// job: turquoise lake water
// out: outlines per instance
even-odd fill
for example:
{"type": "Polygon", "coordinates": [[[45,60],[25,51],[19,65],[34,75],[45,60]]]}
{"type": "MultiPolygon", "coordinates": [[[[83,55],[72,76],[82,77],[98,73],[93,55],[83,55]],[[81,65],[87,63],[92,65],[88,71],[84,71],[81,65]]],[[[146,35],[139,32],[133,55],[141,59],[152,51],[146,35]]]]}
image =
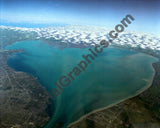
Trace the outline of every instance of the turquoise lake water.
{"type": "MultiPolygon", "coordinates": [[[[57,98],[53,103],[53,115],[49,123],[44,128],[56,128],[61,125],[65,127],[70,123],[77,120],[84,115],[96,109],[105,107],[109,105],[136,94],[150,83],[153,78],[154,70],[151,64],[157,61],[157,59],[148,55],[140,53],[130,50],[111,48],[105,48],[102,54],[98,54],[98,56],[92,63],[88,65],[87,69],[78,76],[76,76],[74,81],[67,87],[65,87],[63,92],[57,98]]],[[[21,71],[29,73],[33,75],[38,79],[42,86],[45,86],[49,93],[54,88],[56,83],[62,75],[66,75],[82,60],[84,60],[81,55],[86,55],[89,53],[88,48],[83,49],[77,48],[66,48],[63,50],[51,46],[44,43],[40,41],[22,41],[24,42],[19,42],[5,48],[8,49],[24,49],[24,52],[12,54],[7,61],[8,65],[18,71],[21,71]]]]}

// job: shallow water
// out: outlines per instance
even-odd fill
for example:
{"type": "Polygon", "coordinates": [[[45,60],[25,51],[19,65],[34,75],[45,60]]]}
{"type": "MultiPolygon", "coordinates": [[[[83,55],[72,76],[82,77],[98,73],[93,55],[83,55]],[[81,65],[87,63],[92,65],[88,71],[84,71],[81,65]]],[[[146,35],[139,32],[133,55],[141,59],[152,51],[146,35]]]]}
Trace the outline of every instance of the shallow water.
{"type": "MultiPolygon", "coordinates": [[[[107,48],[100,54],[98,54],[98,57],[89,64],[85,71],[81,72],[81,74],[74,79],[68,87],[64,87],[64,91],[57,98],[53,103],[53,108],[54,113],[50,121],[46,126],[46,128],[57,127],[61,125],[65,127],[70,123],[78,119],[82,116],[96,109],[105,107],[109,105],[131,96],[137,94],[138,91],[146,87],[153,79],[154,71],[151,65],[152,63],[158,61],[155,58],[147,55],[130,50],[111,48],[107,48]]],[[[16,70],[25,72],[30,73],[36,77],[43,86],[51,93],[51,90],[56,87],[55,84],[59,79],[62,75],[66,75],[82,60],[84,60],[81,55],[86,55],[89,53],[88,48],[83,49],[77,48],[67,48],[63,50],[58,48],[52,47],[40,41],[22,41],[24,42],[19,42],[5,48],[8,49],[24,49],[24,52],[13,54],[9,57],[8,61],[8,65],[16,70]]]]}

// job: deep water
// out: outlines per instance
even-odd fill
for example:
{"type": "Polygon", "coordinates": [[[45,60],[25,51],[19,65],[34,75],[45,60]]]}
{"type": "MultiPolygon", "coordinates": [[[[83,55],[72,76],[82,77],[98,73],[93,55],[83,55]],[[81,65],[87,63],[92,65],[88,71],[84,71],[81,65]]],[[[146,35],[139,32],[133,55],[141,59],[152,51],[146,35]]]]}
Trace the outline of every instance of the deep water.
{"type": "MultiPolygon", "coordinates": [[[[102,108],[126,98],[134,95],[147,86],[153,80],[154,71],[151,65],[152,63],[158,61],[155,58],[145,54],[140,53],[130,50],[111,48],[106,48],[103,53],[99,54],[97,58],[89,64],[86,70],[82,72],[79,76],[76,76],[69,86],[64,88],[64,91],[57,98],[53,104],[54,113],[50,121],[44,128],[57,128],[61,126],[65,127],[70,123],[78,119],[85,114],[97,109],[102,108]]],[[[44,43],[40,41],[26,41],[22,42],[19,42],[5,48],[8,49],[24,49],[24,52],[12,54],[9,58],[7,63],[11,67],[18,71],[21,71],[29,73],[35,76],[43,87],[44,85],[50,94],[52,89],[55,88],[55,84],[59,79],[62,75],[66,75],[82,60],[84,60],[81,55],[86,55],[89,53],[88,48],[83,49],[77,48],[66,48],[63,50],[51,46],[44,43]]]]}

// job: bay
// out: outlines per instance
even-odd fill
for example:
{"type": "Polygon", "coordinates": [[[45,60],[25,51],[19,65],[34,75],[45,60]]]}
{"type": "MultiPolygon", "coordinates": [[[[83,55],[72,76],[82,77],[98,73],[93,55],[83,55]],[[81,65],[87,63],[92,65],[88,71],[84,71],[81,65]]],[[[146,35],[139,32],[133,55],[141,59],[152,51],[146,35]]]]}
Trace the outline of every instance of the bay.
{"type": "MultiPolygon", "coordinates": [[[[53,103],[52,107],[53,111],[52,117],[48,124],[46,124],[45,128],[49,128],[62,126],[65,128],[69,124],[77,120],[81,117],[95,110],[106,107],[117,102],[135,95],[141,92],[147,88],[151,83],[153,79],[155,72],[151,64],[157,61],[157,59],[153,57],[146,54],[136,52],[131,50],[125,49],[120,49],[108,47],[94,59],[88,66],[85,71],[82,71],[80,75],[75,77],[75,80],[72,80],[70,85],[62,89],[65,89],[61,93],[56,99],[53,103]]],[[[58,48],[51,46],[40,41],[34,40],[36,41],[26,41],[18,42],[10,46],[6,47],[6,49],[23,49],[25,52],[15,53],[9,57],[7,62],[9,66],[18,71],[22,71],[28,73],[32,75],[46,88],[48,92],[52,95],[51,91],[53,88],[57,88],[55,84],[59,79],[62,75],[66,75],[82,60],[84,60],[83,55],[91,54],[88,48],[66,48],[62,50],[58,48]]]]}

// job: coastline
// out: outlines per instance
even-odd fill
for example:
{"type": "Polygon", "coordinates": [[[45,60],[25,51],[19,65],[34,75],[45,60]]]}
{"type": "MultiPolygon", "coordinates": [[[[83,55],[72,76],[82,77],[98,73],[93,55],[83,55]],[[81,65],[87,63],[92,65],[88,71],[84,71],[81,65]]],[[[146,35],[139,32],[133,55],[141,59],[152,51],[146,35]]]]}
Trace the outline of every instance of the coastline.
{"type": "Polygon", "coordinates": [[[46,108],[47,108],[49,103],[50,103],[48,99],[49,97],[48,93],[42,85],[32,76],[21,71],[17,71],[10,67],[7,63],[8,57],[12,54],[23,52],[22,50],[5,50],[1,49],[0,51],[0,55],[1,63],[0,61],[1,69],[0,74],[3,79],[0,79],[1,86],[0,87],[1,96],[0,105],[0,109],[1,113],[0,115],[0,119],[2,119],[0,122],[0,127],[10,128],[11,127],[15,127],[15,123],[17,127],[23,126],[21,127],[43,127],[45,123],[47,123],[49,119],[50,118],[48,113],[46,112],[46,108]],[[24,124],[20,123],[22,122],[26,122],[24,124]],[[8,109],[8,106],[10,106],[10,109],[8,109]],[[38,106],[40,106],[38,110],[37,107],[38,106]],[[27,120],[23,119],[25,118],[29,119],[27,120]],[[34,112],[32,111],[30,110],[34,110],[34,112]],[[30,116],[33,115],[33,117],[30,116]],[[37,105],[36,107],[35,104],[37,105]]]}
{"type": "Polygon", "coordinates": [[[74,124],[75,124],[80,121],[83,120],[83,119],[91,114],[104,110],[114,106],[122,102],[123,102],[128,99],[135,97],[145,91],[151,86],[156,72],[152,64],[150,64],[151,67],[153,71],[152,75],[152,79],[149,79],[148,84],[147,82],[146,86],[141,89],[136,91],[135,94],[129,96],[125,98],[114,103],[102,108],[96,109],[93,111],[89,113],[84,115],[81,117],[80,116],[80,120],[79,118],[77,121],[75,121],[67,126],[68,127],[69,127],[74,124]]]}
{"type": "MultiPolygon", "coordinates": [[[[129,99],[137,96],[144,92],[150,88],[153,82],[156,72],[155,68],[153,67],[153,63],[149,66],[151,66],[154,72],[152,75],[152,78],[148,84],[149,85],[147,85],[143,88],[139,90],[136,91],[138,92],[134,95],[132,95],[128,97],[114,103],[102,108],[97,109],[89,113],[84,115],[77,120],[69,124],[67,127],[68,128],[72,127],[72,125],[74,125],[81,121],[90,115],[95,113],[98,112],[99,112],[112,107],[121,103],[129,99]]],[[[159,61],[159,58],[155,57],[158,61],[159,61]]]]}

